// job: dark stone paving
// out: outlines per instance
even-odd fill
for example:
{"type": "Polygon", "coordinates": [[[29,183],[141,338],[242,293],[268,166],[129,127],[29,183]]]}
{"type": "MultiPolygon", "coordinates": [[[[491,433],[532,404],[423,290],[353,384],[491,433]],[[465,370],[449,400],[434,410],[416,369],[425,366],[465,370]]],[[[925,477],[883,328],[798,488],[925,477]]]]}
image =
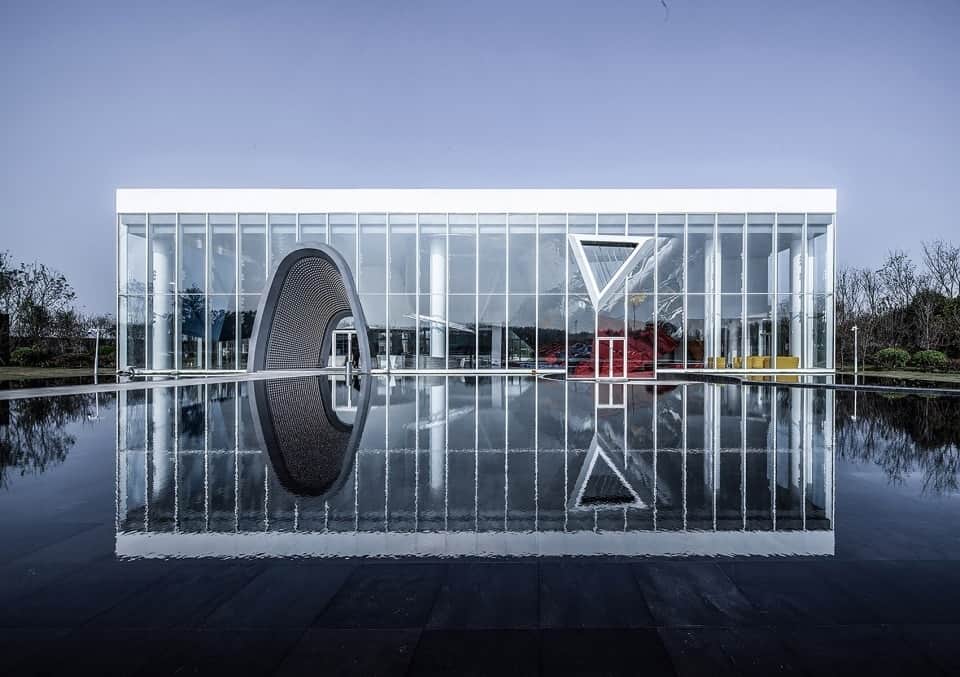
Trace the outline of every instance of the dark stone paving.
{"type": "Polygon", "coordinates": [[[844,674],[899,675],[960,674],[960,570],[951,562],[798,560],[638,561],[600,559],[488,561],[468,560],[271,560],[119,561],[108,557],[20,589],[5,580],[7,599],[0,614],[0,674],[62,674],[130,674],[470,674],[821,675],[844,674]]]}

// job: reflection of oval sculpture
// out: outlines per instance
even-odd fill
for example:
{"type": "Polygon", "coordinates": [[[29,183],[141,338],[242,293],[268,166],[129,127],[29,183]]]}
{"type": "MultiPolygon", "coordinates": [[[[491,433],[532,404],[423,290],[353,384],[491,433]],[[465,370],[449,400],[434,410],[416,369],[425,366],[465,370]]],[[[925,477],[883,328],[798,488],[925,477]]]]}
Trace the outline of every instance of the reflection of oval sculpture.
{"type": "Polygon", "coordinates": [[[348,379],[322,375],[257,381],[251,382],[250,404],[259,441],[270,457],[272,466],[279,481],[288,491],[301,496],[325,496],[335,494],[349,475],[362,433],[369,403],[370,378],[348,379]],[[336,381],[352,390],[350,411],[354,414],[352,424],[342,420],[333,405],[332,388],[336,381]],[[354,388],[354,381],[359,381],[359,388],[354,388]]]}
{"type": "Polygon", "coordinates": [[[360,353],[360,371],[369,372],[371,367],[370,349],[365,319],[348,265],[341,255],[329,245],[318,244],[310,247],[297,249],[284,257],[272,275],[261,298],[251,337],[248,371],[287,369],[314,369],[326,367],[331,347],[332,333],[341,319],[352,316],[360,353]]]}

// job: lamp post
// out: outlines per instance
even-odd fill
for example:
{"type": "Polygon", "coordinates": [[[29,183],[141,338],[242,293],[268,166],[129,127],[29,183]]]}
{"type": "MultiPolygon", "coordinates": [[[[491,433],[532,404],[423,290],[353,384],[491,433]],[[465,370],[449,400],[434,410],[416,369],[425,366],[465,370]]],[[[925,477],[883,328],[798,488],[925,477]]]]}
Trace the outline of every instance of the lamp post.
{"type": "Polygon", "coordinates": [[[857,380],[858,370],[858,326],[855,325],[851,328],[854,336],[854,365],[855,385],[857,380]]]}

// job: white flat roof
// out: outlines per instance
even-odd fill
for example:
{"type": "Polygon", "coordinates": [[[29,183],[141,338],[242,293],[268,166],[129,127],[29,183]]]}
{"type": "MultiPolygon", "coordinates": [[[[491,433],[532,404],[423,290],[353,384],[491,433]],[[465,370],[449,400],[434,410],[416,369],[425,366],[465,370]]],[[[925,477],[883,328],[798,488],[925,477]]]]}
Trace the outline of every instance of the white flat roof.
{"type": "Polygon", "coordinates": [[[837,194],[835,189],[118,189],[116,193],[117,213],[157,212],[393,212],[397,213],[426,212],[542,213],[557,212],[667,213],[672,212],[817,212],[832,213],[836,211],[837,194]]]}

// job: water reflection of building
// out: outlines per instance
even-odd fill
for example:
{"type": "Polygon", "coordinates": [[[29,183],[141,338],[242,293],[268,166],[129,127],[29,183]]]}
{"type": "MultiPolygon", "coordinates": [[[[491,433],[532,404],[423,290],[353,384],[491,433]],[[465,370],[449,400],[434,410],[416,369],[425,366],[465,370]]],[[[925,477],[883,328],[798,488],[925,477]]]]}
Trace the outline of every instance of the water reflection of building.
{"type": "MultiPolygon", "coordinates": [[[[282,486],[257,438],[247,399],[252,382],[193,385],[121,393],[118,438],[118,554],[137,556],[171,555],[334,554],[658,554],[662,553],[825,554],[833,553],[833,392],[803,388],[698,384],[602,384],[504,376],[425,376],[375,377],[360,445],[346,480],[335,494],[323,497],[296,496],[282,486]]],[[[351,389],[341,380],[334,389],[334,406],[350,410],[351,389]]]]}

